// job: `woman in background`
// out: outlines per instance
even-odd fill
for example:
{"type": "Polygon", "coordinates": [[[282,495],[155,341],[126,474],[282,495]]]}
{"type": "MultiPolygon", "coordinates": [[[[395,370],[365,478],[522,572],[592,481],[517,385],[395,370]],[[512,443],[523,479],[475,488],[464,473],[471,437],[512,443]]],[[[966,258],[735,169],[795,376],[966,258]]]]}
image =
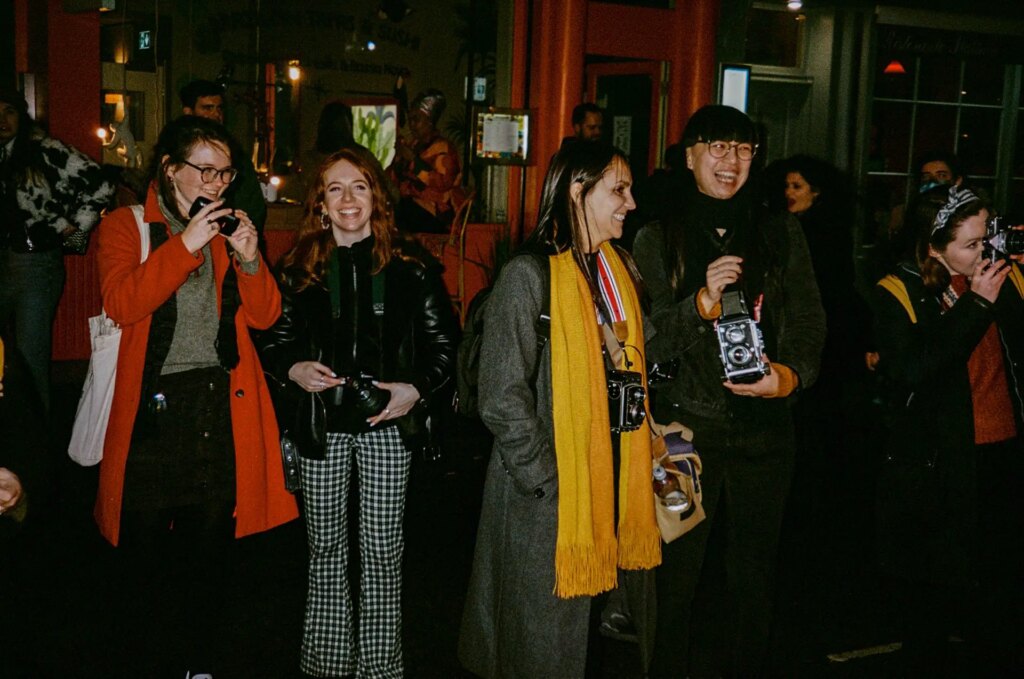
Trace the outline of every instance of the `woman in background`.
{"type": "Polygon", "coordinates": [[[455,212],[465,199],[461,184],[462,175],[458,151],[454,144],[440,133],[436,127],[446,107],[446,98],[440,90],[428,89],[415,97],[410,105],[407,118],[411,138],[399,137],[396,143],[396,155],[387,171],[398,188],[401,197],[396,208],[396,221],[402,230],[417,232],[447,232],[450,228],[455,212]]]}
{"type": "Polygon", "coordinates": [[[53,319],[64,287],[65,275],[62,246],[84,254],[89,230],[98,222],[101,211],[108,206],[116,188],[105,177],[100,166],[78,151],[46,135],[29,116],[26,101],[18,91],[0,88],[0,330],[4,330],[12,320],[16,330],[10,336],[28,364],[35,387],[47,411],[50,405],[50,368],[53,319]]]}

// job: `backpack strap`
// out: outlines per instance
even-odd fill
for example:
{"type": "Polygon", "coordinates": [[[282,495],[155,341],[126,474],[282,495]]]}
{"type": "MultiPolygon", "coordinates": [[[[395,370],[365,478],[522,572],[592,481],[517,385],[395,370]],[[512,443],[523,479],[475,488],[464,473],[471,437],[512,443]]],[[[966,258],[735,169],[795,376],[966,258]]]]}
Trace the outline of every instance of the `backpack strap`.
{"type": "Polygon", "coordinates": [[[550,264],[548,256],[536,253],[530,253],[536,260],[541,267],[543,283],[542,306],[538,316],[535,322],[535,328],[537,336],[537,343],[538,351],[542,349],[550,337],[551,329],[550,304],[550,264]]]}
{"type": "Polygon", "coordinates": [[[917,319],[916,314],[913,308],[908,292],[904,283],[895,275],[889,274],[876,283],[895,297],[905,309],[907,312],[912,324],[917,324],[917,319]]]}

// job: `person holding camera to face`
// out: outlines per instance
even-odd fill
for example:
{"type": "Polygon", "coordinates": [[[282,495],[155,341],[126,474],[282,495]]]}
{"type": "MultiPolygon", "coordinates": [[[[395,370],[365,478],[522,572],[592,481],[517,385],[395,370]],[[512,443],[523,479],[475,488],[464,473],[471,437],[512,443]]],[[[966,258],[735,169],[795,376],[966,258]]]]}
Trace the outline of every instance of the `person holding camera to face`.
{"type": "Polygon", "coordinates": [[[296,247],[283,259],[280,280],[283,303],[281,319],[259,340],[266,367],[299,402],[294,422],[283,410],[279,414],[300,455],[300,473],[310,553],[309,586],[301,656],[301,670],[316,677],[349,675],[402,678],[401,601],[404,505],[412,452],[427,444],[428,406],[451,380],[459,328],[437,264],[419,245],[398,235],[381,165],[366,148],[352,147],[333,152],[321,166],[310,189],[296,247]],[[353,460],[358,474],[361,583],[358,607],[353,604],[348,577],[348,510],[353,460]]]}
{"type": "Polygon", "coordinates": [[[877,494],[879,558],[883,571],[894,578],[895,597],[903,624],[903,652],[908,676],[976,673],[987,676],[1012,676],[1021,670],[1024,552],[1021,541],[1024,525],[1018,499],[1024,480],[1024,453],[1021,446],[1024,406],[1021,394],[1021,362],[1024,358],[1024,279],[1017,264],[986,244],[1000,230],[989,206],[968,188],[950,185],[944,205],[931,207],[932,221],[921,224],[916,250],[877,285],[875,299],[879,369],[891,384],[890,424],[877,494]],[[967,643],[950,646],[951,634],[967,643]]]}
{"type": "Polygon", "coordinates": [[[538,225],[524,245],[525,252],[504,266],[487,302],[479,374],[480,415],[496,439],[487,474],[471,579],[460,632],[459,657],[465,667],[481,677],[583,677],[588,667],[588,639],[596,629],[597,616],[591,614],[593,597],[616,587],[618,568],[633,571],[655,567],[660,558],[660,539],[653,508],[651,438],[643,395],[637,412],[630,397],[646,386],[643,316],[630,259],[609,243],[621,235],[626,214],[634,208],[629,165],[622,152],[603,142],[564,145],[553,158],[544,183],[538,225]]]}
{"type": "Polygon", "coordinates": [[[227,131],[214,121],[187,115],[164,126],[155,146],[145,206],[119,208],[106,217],[99,228],[99,271],[104,311],[121,329],[116,378],[94,513],[102,535],[120,550],[126,571],[126,646],[139,676],[156,675],[175,666],[192,671],[213,665],[224,640],[218,636],[217,616],[229,573],[232,539],[264,531],[298,517],[296,500],[284,490],[276,426],[263,373],[247,330],[269,327],[280,314],[280,297],[273,276],[258,252],[256,228],[245,212],[226,207],[221,196],[236,176],[227,131]]]}
{"type": "Polygon", "coordinates": [[[751,166],[759,144],[755,124],[743,113],[728,106],[701,107],[691,118],[683,133],[687,171],[681,174],[674,201],[662,220],[643,227],[634,242],[634,256],[652,299],[651,320],[658,332],[647,346],[652,360],[680,359],[678,376],[659,390],[653,417],[660,423],[678,421],[692,428],[703,465],[702,482],[706,520],[672,543],[663,546],[663,562],[656,572],[658,607],[652,677],[707,676],[754,676],[766,673],[777,548],[784,506],[793,469],[794,435],[788,400],[799,388],[809,386],[816,378],[825,331],[824,317],[806,243],[797,220],[784,213],[771,213],[764,207],[751,166]],[[694,610],[698,586],[709,609],[694,610]]]}

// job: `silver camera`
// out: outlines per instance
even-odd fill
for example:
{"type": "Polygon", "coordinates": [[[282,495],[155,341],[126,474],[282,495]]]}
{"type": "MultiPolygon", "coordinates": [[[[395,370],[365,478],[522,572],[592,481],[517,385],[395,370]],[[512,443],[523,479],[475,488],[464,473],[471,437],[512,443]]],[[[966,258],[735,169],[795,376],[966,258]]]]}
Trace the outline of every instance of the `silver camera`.
{"type": "Polygon", "coordinates": [[[722,314],[716,325],[717,336],[720,347],[720,357],[723,365],[725,379],[734,383],[754,383],[770,373],[770,366],[763,361],[764,344],[762,334],[757,324],[748,311],[742,291],[736,290],[723,293],[721,302],[722,306],[722,314]]]}

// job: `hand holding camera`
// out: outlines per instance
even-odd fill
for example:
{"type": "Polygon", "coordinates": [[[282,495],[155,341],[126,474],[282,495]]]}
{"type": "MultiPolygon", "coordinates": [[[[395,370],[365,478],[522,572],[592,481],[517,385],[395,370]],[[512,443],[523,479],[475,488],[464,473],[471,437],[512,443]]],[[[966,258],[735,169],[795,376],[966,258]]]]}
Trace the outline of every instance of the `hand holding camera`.
{"type": "Polygon", "coordinates": [[[1007,261],[999,259],[991,261],[983,258],[976,266],[970,280],[970,289],[977,294],[991,303],[995,302],[1002,286],[1011,270],[1011,266],[1007,261]]]}
{"type": "Polygon", "coordinates": [[[384,421],[404,416],[412,410],[420,399],[420,393],[412,384],[398,382],[392,383],[373,381],[372,384],[390,397],[383,409],[376,413],[373,417],[369,417],[367,421],[372,427],[384,421]]]}
{"type": "Polygon", "coordinates": [[[258,256],[258,240],[255,227],[245,212],[225,206],[223,199],[213,200],[205,196],[200,196],[195,199],[189,211],[190,221],[183,235],[186,246],[193,255],[197,252],[218,234],[225,237],[242,261],[251,262],[258,256]]]}

